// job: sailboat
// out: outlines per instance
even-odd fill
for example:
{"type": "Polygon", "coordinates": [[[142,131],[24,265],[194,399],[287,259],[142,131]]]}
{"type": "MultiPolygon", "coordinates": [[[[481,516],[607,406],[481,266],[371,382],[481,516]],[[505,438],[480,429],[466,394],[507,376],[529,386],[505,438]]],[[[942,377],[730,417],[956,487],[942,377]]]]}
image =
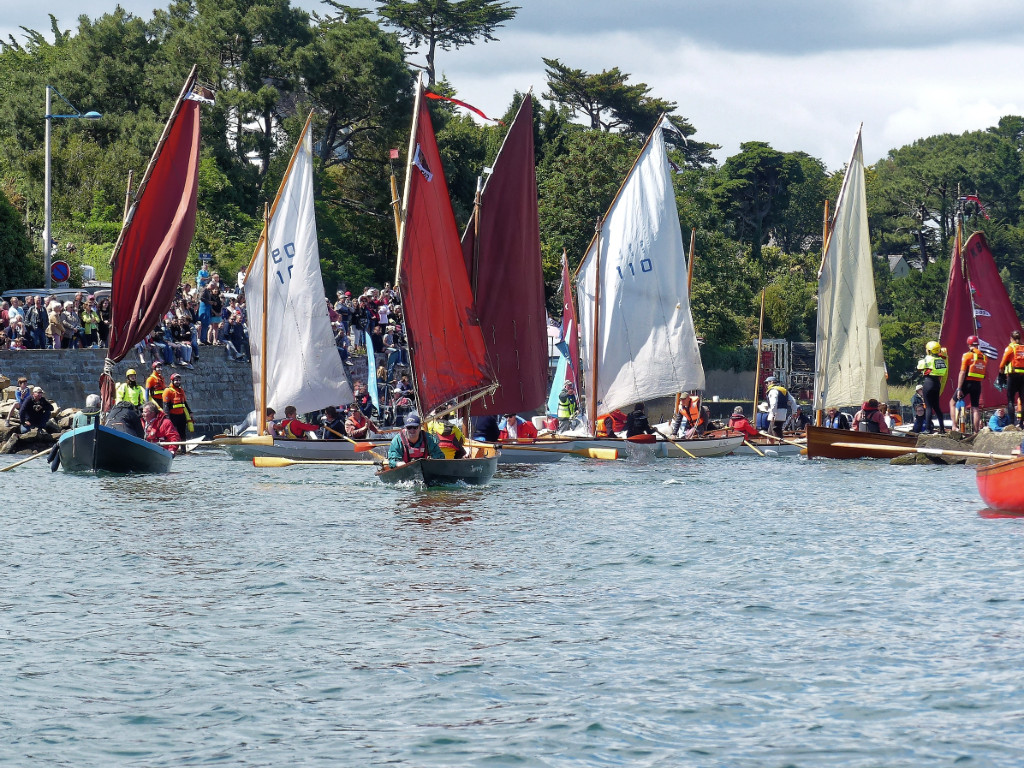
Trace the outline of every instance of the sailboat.
{"type": "MultiPolygon", "coordinates": [[[[424,420],[439,417],[495,392],[499,384],[489,360],[458,233],[421,79],[417,86],[412,127],[408,149],[395,284],[399,289],[405,318],[409,354],[417,411],[424,420]]],[[[377,475],[384,483],[418,480],[430,485],[460,481],[471,484],[488,483],[496,469],[498,457],[495,448],[472,447],[468,459],[420,459],[398,467],[382,469],[377,475]]]]}
{"type": "MultiPolygon", "coordinates": [[[[176,101],[125,219],[112,255],[111,321],[108,354],[100,380],[104,414],[110,411],[115,397],[114,368],[138,342],[148,335],[171,305],[195,231],[200,143],[200,101],[210,101],[196,82],[196,70],[194,66],[176,101]]],[[[62,434],[57,446],[60,463],[66,471],[105,471],[119,473],[160,473],[169,471],[174,454],[166,448],[106,425],[96,416],[91,424],[62,434]]]]}
{"type": "Polygon", "coordinates": [[[247,317],[250,345],[254,402],[260,421],[256,439],[240,438],[240,442],[223,446],[235,458],[249,459],[255,456],[275,456],[296,459],[335,459],[353,452],[353,444],[340,440],[300,440],[269,436],[264,414],[268,405],[280,413],[291,404],[302,414],[352,402],[353,396],[335,341],[329,317],[320,266],[314,204],[311,112],[294,150],[245,276],[247,317]]]}
{"type": "MultiPolygon", "coordinates": [[[[546,317],[540,242],[534,147],[532,95],[525,95],[494,162],[490,174],[477,192],[472,219],[462,235],[462,249],[484,340],[499,388],[472,405],[473,415],[501,415],[532,412],[545,402],[548,361],[546,317]]],[[[516,448],[516,441],[502,442],[499,463],[544,463],[558,461],[563,454],[516,448]]],[[[572,441],[544,439],[536,442],[564,448],[572,441]]]]}
{"type": "MultiPolygon", "coordinates": [[[[685,253],[663,135],[665,117],[659,119],[594,234],[577,274],[577,285],[582,371],[586,393],[587,421],[592,430],[598,414],[619,409],[630,410],[635,403],[674,395],[678,392],[704,388],[705,378],[690,310],[685,253]]],[[[742,443],[742,436],[686,440],[685,449],[693,456],[725,455],[742,443]]],[[[655,456],[684,456],[674,442],[660,440],[655,448],[655,456]]],[[[622,441],[602,439],[597,443],[622,446],[622,441]]]]}
{"type": "Polygon", "coordinates": [[[940,344],[950,352],[950,370],[945,387],[940,394],[940,402],[948,403],[955,393],[959,371],[960,354],[967,351],[966,338],[972,335],[979,336],[979,349],[989,360],[988,374],[982,383],[981,407],[993,408],[1006,403],[1006,395],[995,388],[998,362],[1004,345],[1008,342],[1013,331],[1021,331],[1022,327],[1003,283],[984,234],[980,231],[974,233],[962,244],[962,215],[959,215],[940,334],[940,344]]]}
{"type": "MultiPolygon", "coordinates": [[[[861,126],[858,130],[854,147],[837,202],[831,232],[827,239],[819,276],[814,407],[819,413],[830,407],[857,406],[870,399],[886,402],[888,394],[873,273],[867,217],[861,126]]],[[[856,432],[809,426],[807,430],[807,456],[813,458],[892,458],[892,451],[871,451],[871,445],[897,446],[906,444],[909,453],[916,445],[916,440],[902,436],[856,432]],[[863,449],[833,447],[836,442],[863,443],[863,449]]]]}

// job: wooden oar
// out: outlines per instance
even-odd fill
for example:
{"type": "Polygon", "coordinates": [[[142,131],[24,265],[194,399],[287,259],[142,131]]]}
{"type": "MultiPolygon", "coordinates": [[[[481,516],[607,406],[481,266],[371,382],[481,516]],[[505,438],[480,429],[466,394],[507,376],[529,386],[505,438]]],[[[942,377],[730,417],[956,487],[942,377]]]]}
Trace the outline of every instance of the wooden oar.
{"type": "Polygon", "coordinates": [[[273,446],[273,436],[269,435],[262,436],[251,436],[229,437],[215,438],[212,442],[216,445],[250,445],[273,446]]]}
{"type": "Polygon", "coordinates": [[[744,439],[742,444],[748,447],[752,450],[758,455],[765,458],[765,454],[761,451],[753,444],[749,440],[744,439]]]}
{"type": "Polygon", "coordinates": [[[759,434],[769,439],[795,446],[801,448],[806,448],[806,442],[802,443],[778,437],[765,431],[759,431],[759,434]]]}
{"type": "Polygon", "coordinates": [[[367,460],[296,460],[280,457],[265,457],[257,456],[252,459],[254,467],[265,468],[272,468],[287,467],[297,465],[358,465],[362,466],[377,465],[379,462],[367,460]]]}
{"type": "MultiPolygon", "coordinates": [[[[927,455],[948,456],[1009,460],[1021,458],[1020,456],[1009,454],[999,454],[952,450],[923,447],[909,448],[894,446],[870,445],[871,450],[898,452],[903,454],[910,453],[918,453],[927,455]]],[[[851,448],[864,448],[864,444],[848,443],[834,443],[834,447],[851,448]]]]}
{"type": "Polygon", "coordinates": [[[687,456],[692,459],[696,459],[697,457],[680,444],[680,441],[673,439],[659,430],[655,429],[655,432],[666,440],[674,444],[678,448],[687,456]]]}
{"type": "Polygon", "coordinates": [[[619,458],[618,449],[602,448],[583,448],[579,449],[551,448],[538,445],[490,443],[472,440],[466,440],[467,445],[502,449],[506,448],[518,450],[549,452],[567,454],[587,458],[606,460],[615,460],[619,458]]]}
{"type": "Polygon", "coordinates": [[[46,455],[50,452],[51,448],[47,448],[47,449],[24,459],[18,461],[12,464],[2,468],[0,468],[0,472],[6,472],[40,457],[46,455]]]}

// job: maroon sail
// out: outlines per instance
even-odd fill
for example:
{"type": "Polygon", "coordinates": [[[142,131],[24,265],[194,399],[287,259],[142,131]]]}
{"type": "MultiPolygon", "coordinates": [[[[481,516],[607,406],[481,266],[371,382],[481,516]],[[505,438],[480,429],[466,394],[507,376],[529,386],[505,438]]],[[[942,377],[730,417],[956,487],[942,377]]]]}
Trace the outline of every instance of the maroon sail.
{"type": "Polygon", "coordinates": [[[995,388],[998,362],[1013,330],[1021,331],[1021,325],[1001,279],[983,232],[973,233],[962,248],[955,247],[951,261],[948,286],[939,342],[948,350],[950,370],[946,385],[940,396],[944,408],[955,392],[962,356],[968,349],[966,342],[967,336],[978,335],[980,342],[980,349],[989,359],[988,371],[982,387],[981,407],[992,407],[1005,402],[1006,396],[995,388]]]}
{"type": "Polygon", "coordinates": [[[397,282],[400,289],[418,406],[423,417],[478,396],[494,388],[494,380],[473,302],[471,289],[462,256],[458,231],[426,102],[418,92],[416,118],[407,167],[404,220],[400,246],[397,282]]]}
{"type": "Polygon", "coordinates": [[[462,247],[488,354],[500,387],[474,407],[474,413],[500,415],[534,410],[545,401],[548,367],[546,320],[538,219],[538,205],[534,158],[532,97],[527,95],[520,106],[481,193],[476,218],[466,229],[462,239],[462,247]]]}
{"type": "Polygon", "coordinates": [[[112,256],[111,318],[108,353],[100,382],[104,410],[109,410],[114,400],[113,366],[153,330],[170,306],[181,276],[195,228],[200,142],[199,100],[208,101],[205,88],[193,95],[197,70],[194,66],[176,102],[138,191],[136,199],[125,220],[112,256]]]}

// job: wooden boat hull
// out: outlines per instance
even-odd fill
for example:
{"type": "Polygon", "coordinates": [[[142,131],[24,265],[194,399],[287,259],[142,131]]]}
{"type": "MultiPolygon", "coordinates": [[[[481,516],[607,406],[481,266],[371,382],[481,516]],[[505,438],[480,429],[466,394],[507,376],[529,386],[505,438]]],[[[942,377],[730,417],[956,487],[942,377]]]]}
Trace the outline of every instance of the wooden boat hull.
{"type": "Polygon", "coordinates": [[[857,459],[870,458],[881,458],[890,459],[903,454],[892,450],[872,450],[878,446],[906,448],[905,453],[912,453],[917,446],[917,438],[888,434],[879,434],[811,426],[806,427],[807,436],[807,454],[809,458],[857,459]],[[847,443],[856,443],[861,447],[853,448],[838,448],[833,444],[838,442],[847,443]]]}
{"type": "Polygon", "coordinates": [[[122,474],[166,473],[170,470],[174,454],[167,449],[134,436],[102,426],[89,425],[72,430],[62,435],[58,443],[61,466],[67,472],[82,472],[103,471],[122,474]]]}
{"type": "Polygon", "coordinates": [[[488,448],[473,448],[471,457],[460,459],[420,459],[399,467],[382,469],[375,474],[383,483],[392,484],[406,482],[420,482],[430,487],[461,484],[474,485],[484,485],[490,482],[496,471],[498,463],[498,451],[488,448]]]}
{"type": "Polygon", "coordinates": [[[977,466],[976,477],[979,493],[988,508],[1003,512],[1024,513],[1024,457],[987,465],[977,466]]]}

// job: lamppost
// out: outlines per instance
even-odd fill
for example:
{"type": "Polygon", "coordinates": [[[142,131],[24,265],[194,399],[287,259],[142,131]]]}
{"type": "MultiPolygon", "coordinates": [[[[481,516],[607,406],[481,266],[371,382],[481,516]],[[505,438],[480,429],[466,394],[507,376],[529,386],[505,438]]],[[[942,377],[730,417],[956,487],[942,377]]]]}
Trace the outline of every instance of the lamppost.
{"type": "Polygon", "coordinates": [[[83,114],[76,108],[58,91],[47,84],[45,100],[45,149],[44,222],[43,245],[45,278],[47,291],[52,288],[51,267],[51,249],[52,245],[51,232],[51,120],[55,118],[66,119],[98,119],[102,117],[100,113],[92,111],[83,114]],[[55,93],[72,110],[74,114],[51,114],[51,92],[55,93]]]}

